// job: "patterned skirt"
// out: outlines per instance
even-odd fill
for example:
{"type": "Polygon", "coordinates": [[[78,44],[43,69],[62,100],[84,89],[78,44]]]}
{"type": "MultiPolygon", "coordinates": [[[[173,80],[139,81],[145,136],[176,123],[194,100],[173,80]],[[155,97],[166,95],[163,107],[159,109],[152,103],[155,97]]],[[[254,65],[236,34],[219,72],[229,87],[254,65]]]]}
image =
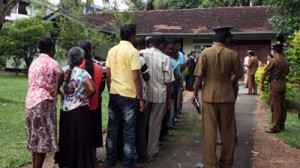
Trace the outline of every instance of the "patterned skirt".
{"type": "Polygon", "coordinates": [[[41,102],[31,109],[26,109],[26,120],[27,142],[27,149],[30,151],[39,153],[56,152],[58,151],[57,139],[56,130],[56,107],[53,101],[51,100],[46,100],[42,102],[41,102]]]}

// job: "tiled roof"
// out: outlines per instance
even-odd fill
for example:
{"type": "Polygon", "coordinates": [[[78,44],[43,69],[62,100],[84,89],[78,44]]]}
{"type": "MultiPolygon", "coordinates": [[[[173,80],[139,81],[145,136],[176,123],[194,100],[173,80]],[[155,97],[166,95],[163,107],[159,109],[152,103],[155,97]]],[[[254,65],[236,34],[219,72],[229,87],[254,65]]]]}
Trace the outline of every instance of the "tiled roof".
{"type": "MultiPolygon", "coordinates": [[[[138,11],[134,12],[134,20],[137,25],[137,34],[184,34],[188,35],[199,34],[208,34],[212,33],[212,28],[219,26],[233,26],[232,33],[275,33],[273,27],[268,23],[268,19],[275,13],[270,13],[266,12],[267,7],[258,6],[256,7],[230,7],[208,8],[202,8],[175,10],[164,10],[142,11],[138,11]]],[[[91,24],[100,25],[106,24],[109,28],[109,26],[114,17],[113,13],[104,13],[102,14],[92,14],[86,15],[87,22],[91,24]]]]}

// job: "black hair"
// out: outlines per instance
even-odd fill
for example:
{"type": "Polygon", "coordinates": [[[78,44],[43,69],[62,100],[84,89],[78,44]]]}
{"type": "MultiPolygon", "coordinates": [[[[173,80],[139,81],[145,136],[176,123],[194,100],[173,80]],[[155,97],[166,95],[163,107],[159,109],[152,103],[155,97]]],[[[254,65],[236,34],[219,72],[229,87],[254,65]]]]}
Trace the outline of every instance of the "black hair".
{"type": "Polygon", "coordinates": [[[157,35],[153,37],[153,44],[155,48],[159,48],[160,45],[163,44],[165,45],[167,41],[165,37],[160,35],[157,35]]]}
{"type": "Polygon", "coordinates": [[[225,32],[223,33],[219,33],[214,35],[213,40],[214,42],[218,42],[225,43],[228,39],[229,37],[229,43],[231,38],[232,38],[232,34],[229,32],[225,32]]]}
{"type": "Polygon", "coordinates": [[[92,76],[90,77],[94,78],[94,69],[92,57],[91,52],[92,49],[91,42],[90,42],[87,40],[82,40],[77,42],[77,46],[84,50],[84,58],[86,59],[86,63],[84,69],[88,71],[88,73],[92,76]]]}
{"type": "Polygon", "coordinates": [[[145,43],[146,45],[145,38],[141,37],[137,37],[133,43],[133,45],[136,49],[141,50],[141,49],[145,49],[145,43]]]}
{"type": "Polygon", "coordinates": [[[136,33],[136,25],[134,24],[127,24],[123,26],[122,26],[120,30],[121,41],[122,40],[124,40],[129,41],[129,40],[131,36],[131,35],[135,35],[136,33]]]}
{"type": "Polygon", "coordinates": [[[175,46],[177,43],[181,43],[181,38],[177,37],[173,37],[172,39],[171,37],[171,41],[170,39],[171,43],[173,43],[175,46]]]}
{"type": "Polygon", "coordinates": [[[248,53],[250,54],[248,55],[254,56],[256,54],[252,51],[248,53]]]}
{"type": "Polygon", "coordinates": [[[52,38],[48,37],[46,37],[44,38],[38,42],[38,47],[40,51],[40,53],[48,53],[51,49],[55,48],[55,44],[52,38]]]}
{"type": "Polygon", "coordinates": [[[84,50],[79,47],[74,47],[69,50],[68,55],[69,70],[68,70],[65,84],[63,88],[64,89],[64,93],[68,93],[69,88],[68,84],[69,85],[70,80],[72,72],[74,67],[80,65],[82,59],[84,55],[84,50]]]}

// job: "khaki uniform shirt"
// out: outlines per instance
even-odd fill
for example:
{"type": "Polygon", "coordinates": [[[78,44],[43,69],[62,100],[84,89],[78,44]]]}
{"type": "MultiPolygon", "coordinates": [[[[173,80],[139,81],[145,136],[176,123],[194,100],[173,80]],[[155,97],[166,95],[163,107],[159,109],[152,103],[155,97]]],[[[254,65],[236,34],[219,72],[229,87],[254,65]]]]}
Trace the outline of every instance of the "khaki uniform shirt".
{"type": "Polygon", "coordinates": [[[256,72],[258,67],[258,60],[256,56],[251,56],[251,59],[250,57],[248,65],[250,65],[250,67],[248,67],[248,75],[255,75],[256,72]]]}
{"type": "Polygon", "coordinates": [[[235,102],[235,100],[231,78],[232,73],[237,75],[238,78],[243,74],[242,67],[241,63],[237,54],[237,53],[232,50],[225,47],[224,45],[215,43],[212,47],[208,48],[201,52],[199,59],[197,63],[194,75],[197,76],[203,77],[204,81],[203,89],[202,94],[202,101],[206,102],[215,103],[220,103],[235,102]]]}
{"type": "Polygon", "coordinates": [[[277,78],[281,78],[283,81],[288,74],[289,72],[289,64],[287,60],[283,57],[277,57],[272,59],[271,60],[270,62],[265,69],[265,71],[269,72],[271,80],[277,78]]]}

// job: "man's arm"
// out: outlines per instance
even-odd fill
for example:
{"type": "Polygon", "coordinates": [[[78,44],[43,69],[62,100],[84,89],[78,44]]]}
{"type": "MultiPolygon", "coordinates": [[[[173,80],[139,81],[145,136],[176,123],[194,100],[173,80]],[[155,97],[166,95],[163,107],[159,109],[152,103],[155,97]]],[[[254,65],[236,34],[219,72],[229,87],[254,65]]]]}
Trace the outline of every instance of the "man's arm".
{"type": "Polygon", "coordinates": [[[196,107],[195,100],[196,99],[198,99],[198,92],[201,87],[202,89],[202,84],[203,78],[199,76],[196,76],[196,82],[195,80],[194,90],[192,98],[192,102],[196,107]]]}
{"type": "Polygon", "coordinates": [[[262,73],[261,86],[261,91],[264,91],[265,88],[264,83],[265,80],[267,75],[269,74],[270,70],[271,70],[275,67],[275,63],[272,59],[270,62],[264,70],[263,75],[262,73]]]}
{"type": "Polygon", "coordinates": [[[141,80],[140,73],[141,73],[139,69],[137,70],[133,70],[132,73],[134,78],[134,82],[137,94],[138,97],[140,101],[139,100],[140,105],[140,109],[139,109],[142,113],[144,110],[144,104],[145,106],[143,98],[142,86],[142,82],[141,80]]]}
{"type": "Polygon", "coordinates": [[[150,78],[150,76],[149,72],[146,72],[142,74],[143,80],[146,82],[148,82],[150,78]]]}

